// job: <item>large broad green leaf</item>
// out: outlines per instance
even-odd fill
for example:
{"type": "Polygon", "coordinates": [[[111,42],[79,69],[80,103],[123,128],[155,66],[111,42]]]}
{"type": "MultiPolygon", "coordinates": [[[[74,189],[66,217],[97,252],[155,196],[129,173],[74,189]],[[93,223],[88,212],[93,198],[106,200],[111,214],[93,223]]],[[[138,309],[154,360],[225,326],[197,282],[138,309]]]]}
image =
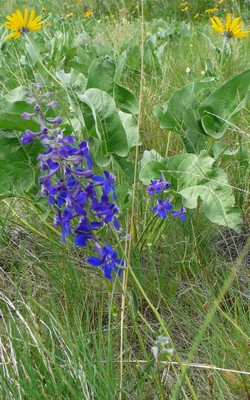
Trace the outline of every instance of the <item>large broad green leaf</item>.
{"type": "Polygon", "coordinates": [[[121,111],[133,114],[138,114],[139,110],[139,107],[138,102],[136,98],[129,90],[122,86],[117,84],[115,84],[114,89],[114,98],[117,106],[121,111]]]}
{"type": "Polygon", "coordinates": [[[141,170],[149,161],[155,161],[155,160],[160,162],[164,160],[164,158],[158,153],[153,149],[151,150],[145,150],[143,153],[143,155],[140,161],[140,166],[141,170]]]}
{"type": "MultiPolygon", "coordinates": [[[[227,186],[222,186],[220,182],[219,183],[211,181],[203,185],[195,186],[181,190],[179,193],[183,198],[183,204],[188,208],[193,209],[197,207],[198,203],[198,199],[202,199],[204,211],[207,217],[213,222],[223,226],[226,226],[233,229],[238,232],[239,232],[242,226],[242,219],[240,213],[240,209],[234,206],[234,199],[232,193],[232,189],[227,186]]],[[[221,169],[218,172],[218,176],[224,171],[221,169]]]]}
{"type": "Polygon", "coordinates": [[[91,88],[86,91],[83,95],[78,95],[79,100],[86,105],[91,112],[92,115],[84,115],[88,121],[85,120],[87,126],[90,130],[89,133],[98,138],[102,143],[102,147],[105,156],[111,153],[115,153],[120,156],[126,156],[128,153],[128,143],[127,136],[114,101],[112,97],[107,93],[99,89],[91,88]]]}
{"type": "Polygon", "coordinates": [[[33,131],[39,131],[40,125],[33,120],[25,120],[21,118],[22,112],[30,112],[30,113],[34,112],[34,107],[30,106],[24,101],[17,101],[13,102],[0,102],[0,129],[11,130],[24,131],[25,129],[29,129],[33,131]]]}
{"type": "Polygon", "coordinates": [[[184,132],[194,128],[195,124],[195,132],[203,133],[201,124],[198,125],[198,122],[193,110],[196,110],[199,104],[197,99],[203,89],[209,88],[214,82],[213,78],[206,78],[198,82],[190,83],[175,91],[170,97],[168,102],[161,107],[154,107],[154,114],[158,119],[160,123],[160,127],[163,129],[168,129],[176,131],[178,133],[184,132]]]}
{"type": "Polygon", "coordinates": [[[27,92],[27,87],[23,86],[19,86],[9,92],[4,96],[6,101],[6,102],[10,102],[25,101],[26,97],[25,95],[27,92]]]}
{"type": "Polygon", "coordinates": [[[37,163],[37,156],[44,150],[39,141],[40,140],[35,140],[31,143],[25,146],[21,146],[20,140],[17,134],[13,132],[3,131],[0,136],[0,194],[2,198],[11,195],[22,195],[30,189],[35,182],[35,169],[34,167],[37,163]]]}
{"type": "Polygon", "coordinates": [[[114,61],[111,57],[107,56],[100,59],[95,59],[89,67],[87,85],[87,89],[92,88],[97,88],[110,94],[111,96],[113,93],[114,87],[115,65],[114,61]]]}
{"type": "Polygon", "coordinates": [[[136,146],[141,145],[141,140],[139,135],[139,131],[138,124],[136,119],[133,115],[125,113],[121,111],[119,111],[119,115],[127,136],[128,146],[130,148],[136,146]]]}
{"type": "Polygon", "coordinates": [[[62,70],[56,72],[56,76],[59,80],[67,89],[71,89],[82,93],[85,91],[87,82],[87,78],[80,72],[72,68],[71,67],[70,73],[66,73],[62,70]]]}
{"type": "Polygon", "coordinates": [[[199,184],[205,181],[213,169],[214,159],[208,156],[204,153],[201,153],[201,155],[189,154],[181,154],[168,159],[166,167],[172,178],[172,188],[178,192],[182,189],[188,187],[199,184]]]}
{"type": "Polygon", "coordinates": [[[0,196],[5,197],[3,196],[16,195],[22,195],[29,190],[34,183],[35,179],[35,174],[34,170],[30,165],[25,162],[18,162],[12,163],[7,160],[0,160],[0,196]]]}
{"type": "Polygon", "coordinates": [[[173,116],[170,112],[166,111],[164,112],[162,108],[155,106],[153,109],[153,113],[157,119],[158,119],[160,124],[160,128],[172,130],[178,133],[181,132],[181,122],[177,117],[173,116]]]}
{"type": "Polygon", "coordinates": [[[151,72],[151,74],[153,70],[155,72],[153,73],[159,77],[162,76],[162,70],[161,65],[157,56],[157,46],[153,44],[150,40],[148,40],[145,42],[144,49],[144,62],[145,68],[148,68],[151,72]]]}
{"type": "Polygon", "coordinates": [[[134,179],[134,163],[130,161],[129,161],[123,157],[120,157],[116,155],[113,156],[113,161],[116,165],[117,169],[118,172],[119,170],[119,174],[123,179],[125,176],[126,180],[132,184],[134,179]]]}
{"type": "Polygon", "coordinates": [[[189,153],[193,153],[198,154],[203,150],[204,150],[206,143],[203,135],[202,135],[196,131],[195,131],[189,130],[191,131],[184,132],[182,135],[182,141],[185,147],[186,152],[189,153]]]}
{"type": "Polygon", "coordinates": [[[122,74],[126,64],[127,56],[127,52],[128,51],[124,50],[116,62],[116,69],[114,77],[114,80],[116,84],[119,84],[120,80],[121,80],[122,74]]]}
{"type": "Polygon", "coordinates": [[[10,163],[17,162],[25,162],[29,164],[36,165],[37,163],[37,159],[38,155],[44,151],[44,147],[40,143],[39,139],[33,140],[30,144],[23,146],[20,141],[20,135],[14,132],[2,131],[0,135],[0,160],[5,160],[10,163]]]}
{"type": "Polygon", "coordinates": [[[84,45],[78,46],[76,53],[73,59],[69,60],[67,64],[71,67],[87,76],[89,67],[94,59],[98,56],[97,51],[97,50],[92,44],[92,46],[85,43],[84,45]]]}
{"type": "Polygon", "coordinates": [[[202,129],[200,123],[197,119],[197,118],[196,114],[194,110],[190,108],[189,108],[184,111],[182,116],[185,127],[186,128],[182,135],[182,139],[185,146],[185,150],[189,153],[194,153],[198,154],[204,149],[206,144],[202,129]]]}
{"type": "Polygon", "coordinates": [[[239,208],[235,207],[235,202],[231,187],[228,181],[226,173],[220,168],[214,165],[214,159],[203,153],[199,156],[190,154],[185,154],[172,157],[168,160],[166,169],[171,176],[172,187],[183,199],[183,204],[188,208],[192,209],[196,208],[201,199],[205,214],[212,222],[229,227],[238,232],[242,226],[242,220],[239,208]]]}
{"type": "Polygon", "coordinates": [[[158,161],[154,160],[150,161],[140,170],[139,177],[141,181],[145,184],[149,184],[151,180],[157,179],[161,178],[162,175],[161,174],[163,173],[165,177],[167,172],[166,165],[158,161]]]}
{"type": "Polygon", "coordinates": [[[161,177],[162,173],[163,171],[165,176],[166,168],[165,160],[154,150],[150,150],[152,151],[144,151],[143,156],[140,162],[140,168],[139,177],[141,181],[145,184],[149,184],[152,179],[157,179],[161,177]]]}
{"type": "Polygon", "coordinates": [[[203,128],[206,134],[214,138],[221,138],[225,133],[229,125],[228,122],[238,112],[245,106],[245,104],[250,86],[250,69],[230,79],[218,89],[207,97],[198,108],[198,112],[201,118],[203,128]]]}
{"type": "Polygon", "coordinates": [[[60,82],[65,86],[68,97],[69,104],[71,109],[74,113],[70,120],[71,126],[75,133],[79,133],[85,128],[85,124],[80,106],[79,106],[77,97],[76,92],[83,93],[85,92],[87,83],[87,78],[80,72],[72,68],[71,67],[70,73],[66,73],[62,70],[55,73],[60,82]]]}

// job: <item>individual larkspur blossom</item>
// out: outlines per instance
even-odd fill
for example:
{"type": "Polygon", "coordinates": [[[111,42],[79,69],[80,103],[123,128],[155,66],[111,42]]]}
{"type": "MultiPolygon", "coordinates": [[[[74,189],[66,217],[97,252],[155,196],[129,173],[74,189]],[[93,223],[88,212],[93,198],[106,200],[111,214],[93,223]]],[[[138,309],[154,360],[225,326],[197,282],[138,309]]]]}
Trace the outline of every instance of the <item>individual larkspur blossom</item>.
{"type": "Polygon", "coordinates": [[[185,222],[186,220],[186,215],[185,217],[186,211],[184,207],[181,207],[180,211],[171,211],[171,214],[180,218],[181,221],[185,222]]]}
{"type": "Polygon", "coordinates": [[[222,22],[219,18],[215,16],[211,18],[210,19],[213,29],[222,34],[223,38],[228,40],[232,38],[247,38],[250,31],[242,31],[243,21],[241,21],[241,17],[238,17],[233,20],[232,21],[232,17],[230,13],[229,12],[226,16],[226,23],[224,26],[222,22]]]}
{"type": "Polygon", "coordinates": [[[170,202],[170,198],[167,198],[163,201],[160,199],[157,200],[157,205],[152,208],[152,211],[155,213],[157,213],[159,218],[166,219],[167,215],[168,212],[172,210],[173,206],[170,202]]]}
{"type": "MultiPolygon", "coordinates": [[[[186,211],[184,207],[181,207],[180,211],[177,211],[173,210],[173,205],[171,201],[170,197],[168,197],[164,199],[160,198],[157,199],[157,204],[153,207],[152,208],[153,213],[157,214],[158,217],[162,219],[166,219],[168,215],[178,216],[185,223],[186,219],[185,215],[186,211]]],[[[151,181],[147,188],[147,191],[151,197],[157,195],[162,197],[162,193],[163,193],[170,188],[171,183],[166,181],[165,177],[162,174],[162,178],[155,180],[151,180],[151,181]]]]}
{"type": "MultiPolygon", "coordinates": [[[[40,125],[40,130],[36,132],[27,129],[21,137],[21,141],[23,145],[30,143],[36,138],[40,139],[41,143],[45,148],[44,152],[38,156],[41,171],[45,173],[38,179],[41,186],[41,195],[48,198],[49,205],[55,209],[54,225],[62,229],[62,240],[66,241],[67,235],[74,235],[74,243],[76,247],[85,247],[90,240],[99,246],[95,232],[111,222],[117,231],[122,231],[117,218],[120,212],[119,208],[115,202],[116,198],[115,187],[116,183],[114,175],[108,171],[104,171],[103,176],[94,174],[92,160],[87,142],[83,141],[77,145],[73,135],[65,136],[60,127],[62,120],[59,116],[50,118],[51,110],[57,106],[57,102],[51,99],[51,92],[43,93],[41,84],[33,85],[33,92],[26,92],[27,103],[34,105],[34,113],[23,112],[22,118],[26,120],[36,118],[40,125]]],[[[109,244],[101,252],[103,261],[100,265],[107,279],[112,279],[112,271],[118,271],[114,264],[125,265],[116,258],[117,254],[113,250],[109,244]]]]}
{"type": "Polygon", "coordinates": [[[35,11],[33,10],[30,11],[30,17],[29,15],[29,11],[26,7],[23,14],[22,13],[19,9],[15,10],[17,11],[11,15],[6,17],[7,21],[6,23],[5,21],[5,27],[10,30],[15,31],[14,32],[6,36],[6,40],[13,38],[17,38],[21,36],[24,36],[32,32],[40,30],[42,27],[42,23],[41,18],[43,17],[39,16],[35,17],[35,11]]]}
{"type": "Polygon", "coordinates": [[[172,183],[168,182],[163,178],[164,179],[152,180],[151,181],[147,189],[148,193],[152,196],[156,195],[154,194],[158,194],[162,191],[169,189],[169,188],[171,184],[172,183]]]}
{"type": "Polygon", "coordinates": [[[114,251],[111,246],[107,243],[102,249],[98,244],[94,247],[96,251],[100,257],[90,257],[85,260],[90,263],[93,267],[99,267],[103,270],[104,274],[104,275],[107,279],[112,280],[112,273],[115,272],[118,276],[120,275],[122,271],[122,267],[126,266],[125,265],[124,261],[123,261],[119,259],[118,258],[117,252],[114,251]]]}

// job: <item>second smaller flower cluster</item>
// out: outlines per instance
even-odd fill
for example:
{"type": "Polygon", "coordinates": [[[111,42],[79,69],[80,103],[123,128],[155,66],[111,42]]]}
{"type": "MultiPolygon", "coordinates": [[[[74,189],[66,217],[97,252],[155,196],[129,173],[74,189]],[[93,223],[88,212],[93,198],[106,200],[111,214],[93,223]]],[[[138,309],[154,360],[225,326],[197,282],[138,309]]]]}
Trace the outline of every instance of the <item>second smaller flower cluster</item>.
{"type": "Polygon", "coordinates": [[[152,196],[159,195],[157,200],[157,204],[153,207],[152,208],[153,213],[157,214],[159,218],[166,219],[169,214],[175,216],[179,217],[181,221],[185,222],[186,221],[186,217],[185,215],[186,211],[184,207],[183,207],[178,211],[173,210],[173,205],[171,202],[170,196],[164,199],[160,198],[161,193],[164,192],[170,188],[171,184],[171,183],[166,181],[164,177],[162,179],[152,180],[147,188],[147,191],[151,197],[152,196]]]}

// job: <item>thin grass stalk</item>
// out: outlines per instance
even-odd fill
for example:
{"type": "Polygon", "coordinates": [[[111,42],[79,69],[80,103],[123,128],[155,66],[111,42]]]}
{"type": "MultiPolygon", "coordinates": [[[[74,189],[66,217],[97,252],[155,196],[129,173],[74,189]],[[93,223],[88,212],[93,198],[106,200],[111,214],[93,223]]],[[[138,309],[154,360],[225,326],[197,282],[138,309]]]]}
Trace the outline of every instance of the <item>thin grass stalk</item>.
{"type": "MultiPolygon", "coordinates": [[[[127,264],[127,272],[124,279],[123,284],[123,299],[122,306],[124,310],[121,315],[121,317],[124,321],[125,313],[125,307],[126,293],[128,282],[128,272],[131,267],[131,258],[132,242],[134,234],[134,226],[135,222],[134,218],[135,210],[135,202],[137,183],[137,173],[139,154],[139,135],[138,133],[135,154],[134,173],[132,199],[131,214],[129,227],[130,239],[126,248],[127,252],[125,253],[127,264]]],[[[144,71],[144,39],[145,35],[144,28],[144,0],[141,0],[141,55],[140,78],[140,87],[139,100],[138,123],[138,132],[140,132],[141,121],[142,117],[142,107],[143,93],[144,71]]],[[[122,391],[121,391],[123,384],[123,368],[122,357],[120,360],[120,387],[119,400],[122,400],[122,391]]],[[[120,355],[122,355],[123,343],[123,333],[121,337],[120,351],[120,355]]],[[[122,321],[121,329],[123,330],[124,325],[122,321]]]]}
{"type": "MultiPolygon", "coordinates": [[[[128,271],[132,277],[135,283],[150,307],[160,324],[164,333],[169,337],[170,336],[166,327],[157,310],[152,303],[136,277],[133,270],[131,266],[131,254],[134,229],[135,219],[135,201],[137,185],[137,174],[139,155],[139,147],[137,142],[135,154],[134,169],[133,191],[132,194],[131,216],[130,221],[130,239],[128,243],[128,247],[126,256],[127,266],[128,271]]],[[[144,73],[144,42],[145,38],[144,25],[144,0],[141,0],[141,58],[140,81],[139,106],[138,119],[138,131],[140,132],[141,121],[142,117],[142,112],[144,73]]],[[[193,400],[198,400],[194,390],[190,381],[186,374],[185,380],[193,400]]],[[[181,370],[183,369],[181,361],[178,355],[174,355],[175,358],[181,370]]],[[[121,386],[124,378],[120,375],[120,384],[121,386]]],[[[122,400],[122,391],[119,394],[119,400],[122,400]]],[[[172,366],[176,374],[175,368],[176,367],[172,366]]],[[[139,134],[137,139],[139,141],[139,134]]],[[[121,373],[122,367],[120,371],[121,373]]]]}
{"type": "MultiPolygon", "coordinates": [[[[120,337],[121,335],[120,342],[120,371],[119,392],[119,400],[122,399],[123,376],[123,350],[124,344],[123,346],[124,338],[124,326],[125,314],[126,298],[127,294],[128,276],[128,269],[125,269],[124,274],[123,272],[122,293],[121,306],[120,327],[120,337]]],[[[128,241],[126,241],[125,244],[125,254],[127,254],[128,248],[128,241]]],[[[128,219],[127,217],[126,236],[128,233],[128,219]]]]}
{"type": "MultiPolygon", "coordinates": [[[[158,311],[154,306],[147,295],[137,278],[132,268],[130,266],[129,271],[129,272],[141,293],[156,317],[161,327],[164,334],[168,337],[170,337],[169,331],[168,330],[158,311]]],[[[182,386],[183,380],[185,380],[193,400],[198,400],[198,399],[191,383],[185,371],[186,369],[182,364],[181,360],[177,353],[172,356],[174,357],[178,365],[184,376],[184,378],[181,383],[181,391],[183,388],[182,386]]],[[[177,377],[177,372],[174,365],[170,361],[170,365],[171,365],[173,370],[177,377]]],[[[179,382],[179,379],[176,380],[179,382]]]]}
{"type": "Polygon", "coordinates": [[[179,396],[182,385],[190,364],[199,346],[206,331],[213,319],[217,311],[218,310],[223,299],[228,290],[231,286],[236,276],[238,268],[243,261],[250,247],[250,238],[249,238],[242,250],[237,261],[234,265],[230,274],[224,285],[223,285],[217,298],[214,302],[214,304],[200,328],[198,334],[195,339],[192,347],[190,351],[189,356],[186,363],[183,368],[181,374],[180,379],[177,383],[172,400],[176,400],[179,399],[179,396]]]}

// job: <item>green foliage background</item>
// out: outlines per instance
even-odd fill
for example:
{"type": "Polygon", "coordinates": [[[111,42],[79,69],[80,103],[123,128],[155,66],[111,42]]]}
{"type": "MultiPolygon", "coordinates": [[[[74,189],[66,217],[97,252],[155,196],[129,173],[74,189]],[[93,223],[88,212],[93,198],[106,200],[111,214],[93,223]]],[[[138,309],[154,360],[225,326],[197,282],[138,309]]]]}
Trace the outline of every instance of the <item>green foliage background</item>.
{"type": "MultiPolygon", "coordinates": [[[[135,2],[89,2],[85,3],[40,1],[35,5],[36,11],[46,8],[43,18],[52,25],[30,36],[30,42],[20,40],[5,42],[6,31],[3,27],[5,16],[18,8],[35,6],[29,1],[6,1],[1,15],[0,96],[1,239],[0,268],[0,355],[0,399],[114,399],[121,395],[123,399],[187,399],[190,393],[170,353],[174,349],[183,362],[194,362],[188,374],[197,399],[241,399],[249,397],[249,359],[248,355],[249,333],[249,100],[249,39],[236,41],[223,51],[221,36],[212,30],[204,11],[217,3],[188,1],[191,12],[182,12],[178,1],[145,1],[144,47],[143,71],[141,67],[141,7],[135,2]],[[52,214],[39,195],[36,155],[41,151],[38,142],[22,148],[19,140],[21,132],[28,128],[36,130],[38,125],[20,119],[20,114],[28,108],[23,99],[27,84],[40,79],[59,101],[65,133],[74,132],[78,138],[89,138],[96,169],[107,165],[117,177],[120,206],[123,212],[121,219],[125,228],[132,201],[135,149],[140,142],[131,255],[131,267],[126,294],[124,326],[121,322],[123,290],[118,280],[111,288],[99,273],[85,264],[86,251],[74,251],[71,241],[62,246],[59,232],[53,227],[52,214]],[[162,222],[151,215],[152,204],[145,191],[144,183],[160,176],[162,170],[171,170],[172,189],[178,205],[184,199],[190,207],[186,224],[172,218],[162,222]],[[215,212],[209,201],[204,188],[211,189],[229,205],[226,225],[233,228],[243,223],[243,228],[237,232],[214,223],[215,212]],[[82,13],[93,6],[93,17],[84,20],[82,13]],[[169,345],[162,344],[167,331],[172,340],[169,345]],[[203,364],[221,367],[226,370],[207,369],[203,364]],[[122,390],[119,384],[121,363],[123,367],[122,390]],[[203,115],[208,106],[215,116],[203,115]],[[197,20],[192,17],[197,11],[203,14],[197,20]],[[120,345],[123,332],[122,363],[120,345]],[[187,172],[191,172],[195,178],[187,178],[187,172]],[[143,105],[138,117],[139,101],[143,105]]],[[[223,18],[227,12],[240,13],[248,27],[249,5],[244,1],[224,1],[219,14],[223,18]]]]}

